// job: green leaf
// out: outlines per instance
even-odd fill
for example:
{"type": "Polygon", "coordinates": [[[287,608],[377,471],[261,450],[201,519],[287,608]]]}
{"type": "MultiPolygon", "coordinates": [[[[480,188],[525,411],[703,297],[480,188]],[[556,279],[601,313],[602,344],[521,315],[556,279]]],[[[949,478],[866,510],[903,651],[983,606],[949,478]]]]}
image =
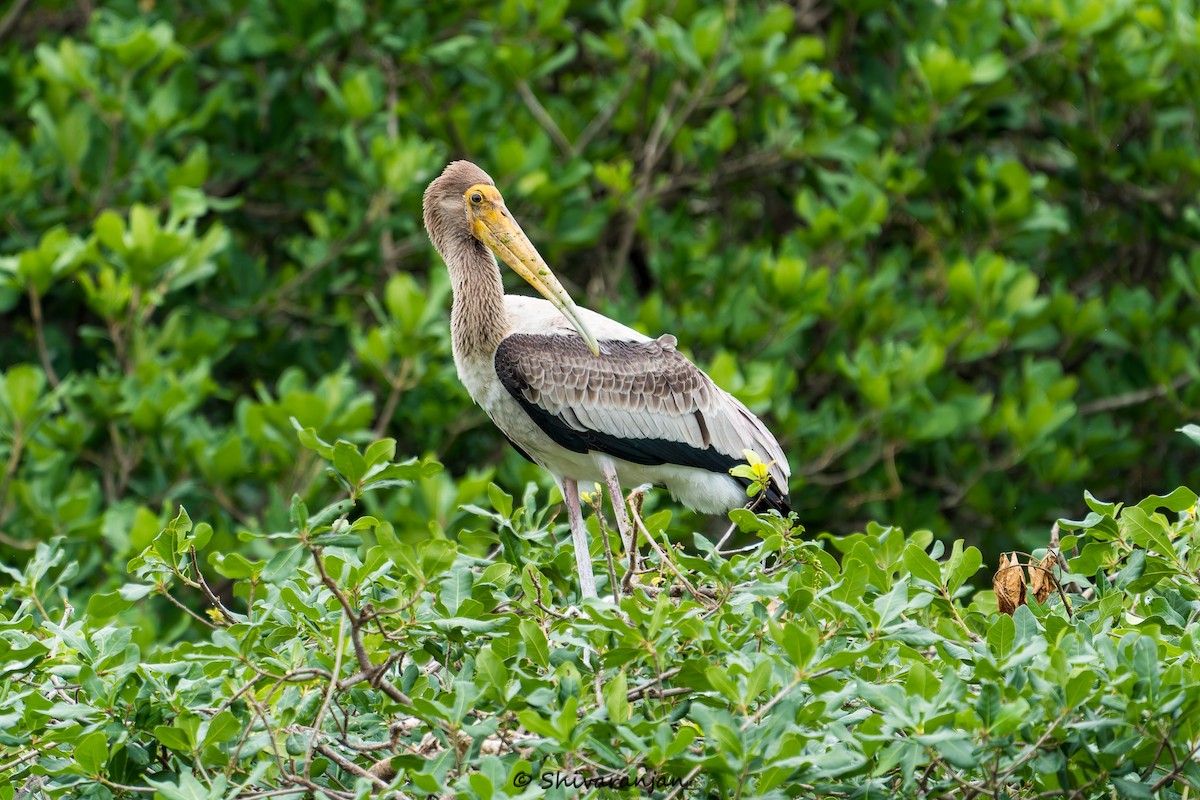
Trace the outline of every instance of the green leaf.
{"type": "Polygon", "coordinates": [[[316,452],[323,458],[327,460],[332,460],[335,448],[318,437],[314,428],[308,427],[303,427],[295,417],[291,417],[290,421],[297,434],[299,441],[307,448],[316,452]]]}
{"type": "MultiPolygon", "coordinates": [[[[155,800],[161,796],[162,800],[219,800],[219,793],[216,797],[188,771],[178,777],[178,781],[159,781],[147,778],[147,783],[156,788],[155,800]]],[[[222,778],[218,778],[219,791],[223,791],[224,782],[222,778]]]]}
{"type": "Polygon", "coordinates": [[[627,698],[628,687],[626,674],[624,670],[617,672],[614,678],[604,685],[603,695],[609,720],[614,724],[623,724],[629,720],[630,714],[630,704],[627,698]]]}
{"type": "Polygon", "coordinates": [[[1141,781],[1129,778],[1121,777],[1117,777],[1112,779],[1113,788],[1116,792],[1117,796],[1131,800],[1152,800],[1156,796],[1151,787],[1141,781]]]}
{"type": "Polygon", "coordinates": [[[457,613],[465,600],[470,598],[473,578],[473,573],[465,567],[460,567],[448,572],[441,582],[440,600],[447,610],[448,615],[453,616],[457,613]]]}
{"type": "Polygon", "coordinates": [[[294,576],[298,567],[308,553],[302,546],[296,545],[277,553],[269,560],[262,572],[262,579],[268,583],[276,584],[294,576]]]}
{"type": "Polygon", "coordinates": [[[904,564],[913,576],[927,581],[935,586],[941,587],[941,572],[937,563],[923,549],[911,544],[905,548],[903,556],[904,564]]]}
{"type": "Polygon", "coordinates": [[[949,571],[947,582],[947,590],[952,595],[969,579],[976,574],[982,566],[983,560],[981,552],[973,545],[963,550],[961,559],[954,563],[949,571]]]}
{"type": "Polygon", "coordinates": [[[979,687],[979,697],[976,701],[976,713],[985,728],[990,728],[1000,717],[1000,688],[994,684],[985,684],[979,687]]]}
{"type": "Polygon", "coordinates": [[[152,584],[127,583],[115,591],[93,595],[89,598],[86,613],[93,621],[97,622],[110,619],[130,607],[137,601],[150,594],[155,589],[152,584]]]}
{"type": "Polygon", "coordinates": [[[374,442],[368,446],[363,455],[364,459],[369,467],[374,467],[380,464],[385,464],[390,462],[395,458],[396,448],[396,440],[392,438],[384,438],[374,442]]]}
{"type": "Polygon", "coordinates": [[[549,665],[549,646],[545,634],[534,620],[525,619],[520,621],[519,628],[523,639],[526,645],[526,654],[537,665],[544,668],[549,665]]]}
{"type": "Polygon", "coordinates": [[[495,688],[499,695],[503,696],[509,677],[508,669],[501,658],[497,656],[490,646],[485,646],[476,657],[476,664],[477,674],[485,680],[487,684],[495,688]]]}
{"type": "Polygon", "coordinates": [[[109,751],[107,735],[101,731],[94,731],[85,735],[76,743],[73,757],[86,774],[94,776],[101,774],[102,769],[109,759],[109,751]]]}
{"type": "Polygon", "coordinates": [[[1147,550],[1154,550],[1166,557],[1177,558],[1171,539],[1171,530],[1161,514],[1149,515],[1140,505],[1126,507],[1121,513],[1121,521],[1126,523],[1129,536],[1134,543],[1147,550]]]}
{"type": "Polygon", "coordinates": [[[222,554],[218,553],[211,553],[208,560],[220,575],[232,579],[244,579],[255,578],[261,574],[265,566],[265,562],[259,561],[251,561],[237,553],[222,554]]]}
{"type": "Polygon", "coordinates": [[[204,738],[204,745],[213,745],[222,744],[231,740],[242,733],[244,728],[242,721],[229,710],[225,709],[212,718],[209,722],[204,738]]]}
{"type": "Polygon", "coordinates": [[[1099,515],[1114,517],[1116,516],[1119,504],[1115,503],[1109,503],[1098,500],[1090,491],[1085,490],[1084,495],[1085,502],[1089,509],[1099,515]]]}
{"type": "Polygon", "coordinates": [[[1068,564],[1073,573],[1084,575],[1093,575],[1101,568],[1109,566],[1116,557],[1117,549],[1116,542],[1091,542],[1085,545],[1078,556],[1069,560],[1068,564]]]}
{"type": "Polygon", "coordinates": [[[186,732],[178,728],[166,725],[158,725],[153,730],[153,734],[157,740],[170,749],[185,753],[191,752],[192,748],[192,743],[186,732]]]}
{"type": "Polygon", "coordinates": [[[46,384],[45,374],[41,369],[28,365],[19,365],[9,368],[4,383],[5,395],[13,419],[27,426],[34,421],[35,411],[46,384]]]}
{"type": "Polygon", "coordinates": [[[1181,486],[1164,496],[1152,495],[1138,503],[1137,507],[1147,514],[1151,514],[1159,508],[1164,508],[1176,513],[1192,509],[1197,505],[1197,494],[1188,488],[1181,486]]]}
{"type": "Polygon", "coordinates": [[[367,462],[354,445],[348,442],[338,440],[335,444],[333,449],[332,460],[335,470],[346,479],[351,486],[358,486],[366,474],[368,469],[367,462]]]}
{"type": "Polygon", "coordinates": [[[487,488],[489,499],[493,508],[505,519],[512,517],[513,501],[512,496],[506,493],[493,483],[489,483],[487,488]]]}
{"type": "Polygon", "coordinates": [[[1000,614],[996,620],[989,629],[987,635],[987,642],[991,650],[999,659],[1003,659],[1012,653],[1016,637],[1015,625],[1013,619],[1005,614],[1000,614]]]}
{"type": "Polygon", "coordinates": [[[879,618],[879,627],[886,627],[908,607],[908,595],[909,587],[906,579],[899,579],[888,594],[880,595],[874,600],[873,607],[879,618]]]}
{"type": "Polygon", "coordinates": [[[427,539],[417,546],[417,554],[420,560],[420,568],[423,575],[428,579],[432,579],[448,569],[453,564],[457,554],[457,548],[453,543],[443,539],[427,539]]]}

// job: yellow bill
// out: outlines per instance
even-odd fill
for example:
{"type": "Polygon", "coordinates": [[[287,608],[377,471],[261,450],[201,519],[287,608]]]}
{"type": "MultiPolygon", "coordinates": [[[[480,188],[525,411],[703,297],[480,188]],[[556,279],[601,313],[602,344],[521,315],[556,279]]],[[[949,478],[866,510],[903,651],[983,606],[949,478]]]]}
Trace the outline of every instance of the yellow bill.
{"type": "Polygon", "coordinates": [[[492,250],[496,255],[557,308],[578,332],[594,355],[599,355],[599,345],[582,320],[579,309],[507,209],[496,187],[480,184],[469,188],[464,196],[471,224],[472,234],[492,250]]]}

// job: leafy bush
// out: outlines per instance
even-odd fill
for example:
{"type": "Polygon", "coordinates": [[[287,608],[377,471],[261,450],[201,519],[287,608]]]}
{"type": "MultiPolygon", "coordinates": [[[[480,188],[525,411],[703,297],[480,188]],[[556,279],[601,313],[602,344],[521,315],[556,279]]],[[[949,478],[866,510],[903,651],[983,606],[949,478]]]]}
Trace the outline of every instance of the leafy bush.
{"type": "MultiPolygon", "coordinates": [[[[440,537],[406,545],[390,523],[363,513],[363,498],[436,469],[430,462],[391,463],[395,441],[381,440],[362,451],[344,442],[329,446],[307,429],[300,436],[328,461],[337,492],[314,514],[296,497],[287,529],[265,534],[274,554],[265,562],[211,549],[212,527],[181,512],[129,565],[132,581],[73,610],[60,593],[76,568],[54,544],[40,546],[7,595],[19,608],[4,623],[0,711],[10,784],[0,796],[12,800],[17,784],[55,797],[126,798],[152,787],[161,799],[443,794],[468,797],[567,796],[580,788],[653,787],[666,794],[777,796],[988,796],[1175,797],[1200,787],[1200,652],[1189,629],[1199,612],[1197,494],[1183,488],[1129,507],[1089,499],[1086,520],[1062,522],[1066,550],[1083,545],[1061,581],[1086,592],[1020,606],[1012,616],[997,613],[995,595],[968,589],[983,560],[979,550],[875,525],[851,536],[827,538],[841,561],[776,515],[734,514],[739,527],[758,536],[756,545],[724,553],[696,534],[691,554],[665,539],[668,511],[646,517],[644,534],[654,540],[633,596],[570,609],[575,583],[569,533],[529,491],[521,503],[492,486],[492,509],[472,509],[503,560],[484,559],[440,537]],[[143,649],[123,617],[157,595],[189,608],[205,632],[189,641],[143,649]],[[212,591],[218,575],[233,582],[224,598],[212,591]]],[[[620,537],[591,518],[594,558],[620,537]]]]}

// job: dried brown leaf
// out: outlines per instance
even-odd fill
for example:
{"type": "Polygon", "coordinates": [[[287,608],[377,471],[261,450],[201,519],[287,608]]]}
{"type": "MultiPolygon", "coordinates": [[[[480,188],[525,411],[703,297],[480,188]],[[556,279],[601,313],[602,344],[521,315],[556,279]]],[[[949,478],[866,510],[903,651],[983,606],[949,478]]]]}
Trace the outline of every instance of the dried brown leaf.
{"type": "Polygon", "coordinates": [[[1019,562],[1015,553],[1001,554],[1000,565],[993,578],[993,588],[997,598],[998,606],[1000,611],[1011,616],[1019,606],[1026,604],[1026,579],[1024,571],[1019,562]]]}
{"type": "Polygon", "coordinates": [[[1056,558],[1053,552],[1048,551],[1040,562],[1030,564],[1030,588],[1039,604],[1045,603],[1050,595],[1057,587],[1057,579],[1054,573],[1054,568],[1056,564],[1056,558]]]}

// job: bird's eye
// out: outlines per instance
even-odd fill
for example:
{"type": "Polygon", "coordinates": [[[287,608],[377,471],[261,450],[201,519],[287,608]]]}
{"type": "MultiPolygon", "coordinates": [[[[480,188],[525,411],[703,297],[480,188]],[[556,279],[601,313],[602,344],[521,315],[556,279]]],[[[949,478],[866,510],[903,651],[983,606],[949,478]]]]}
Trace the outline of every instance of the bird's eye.
{"type": "Polygon", "coordinates": [[[470,197],[471,202],[477,204],[482,203],[483,199],[482,193],[478,192],[473,192],[470,197]]]}

